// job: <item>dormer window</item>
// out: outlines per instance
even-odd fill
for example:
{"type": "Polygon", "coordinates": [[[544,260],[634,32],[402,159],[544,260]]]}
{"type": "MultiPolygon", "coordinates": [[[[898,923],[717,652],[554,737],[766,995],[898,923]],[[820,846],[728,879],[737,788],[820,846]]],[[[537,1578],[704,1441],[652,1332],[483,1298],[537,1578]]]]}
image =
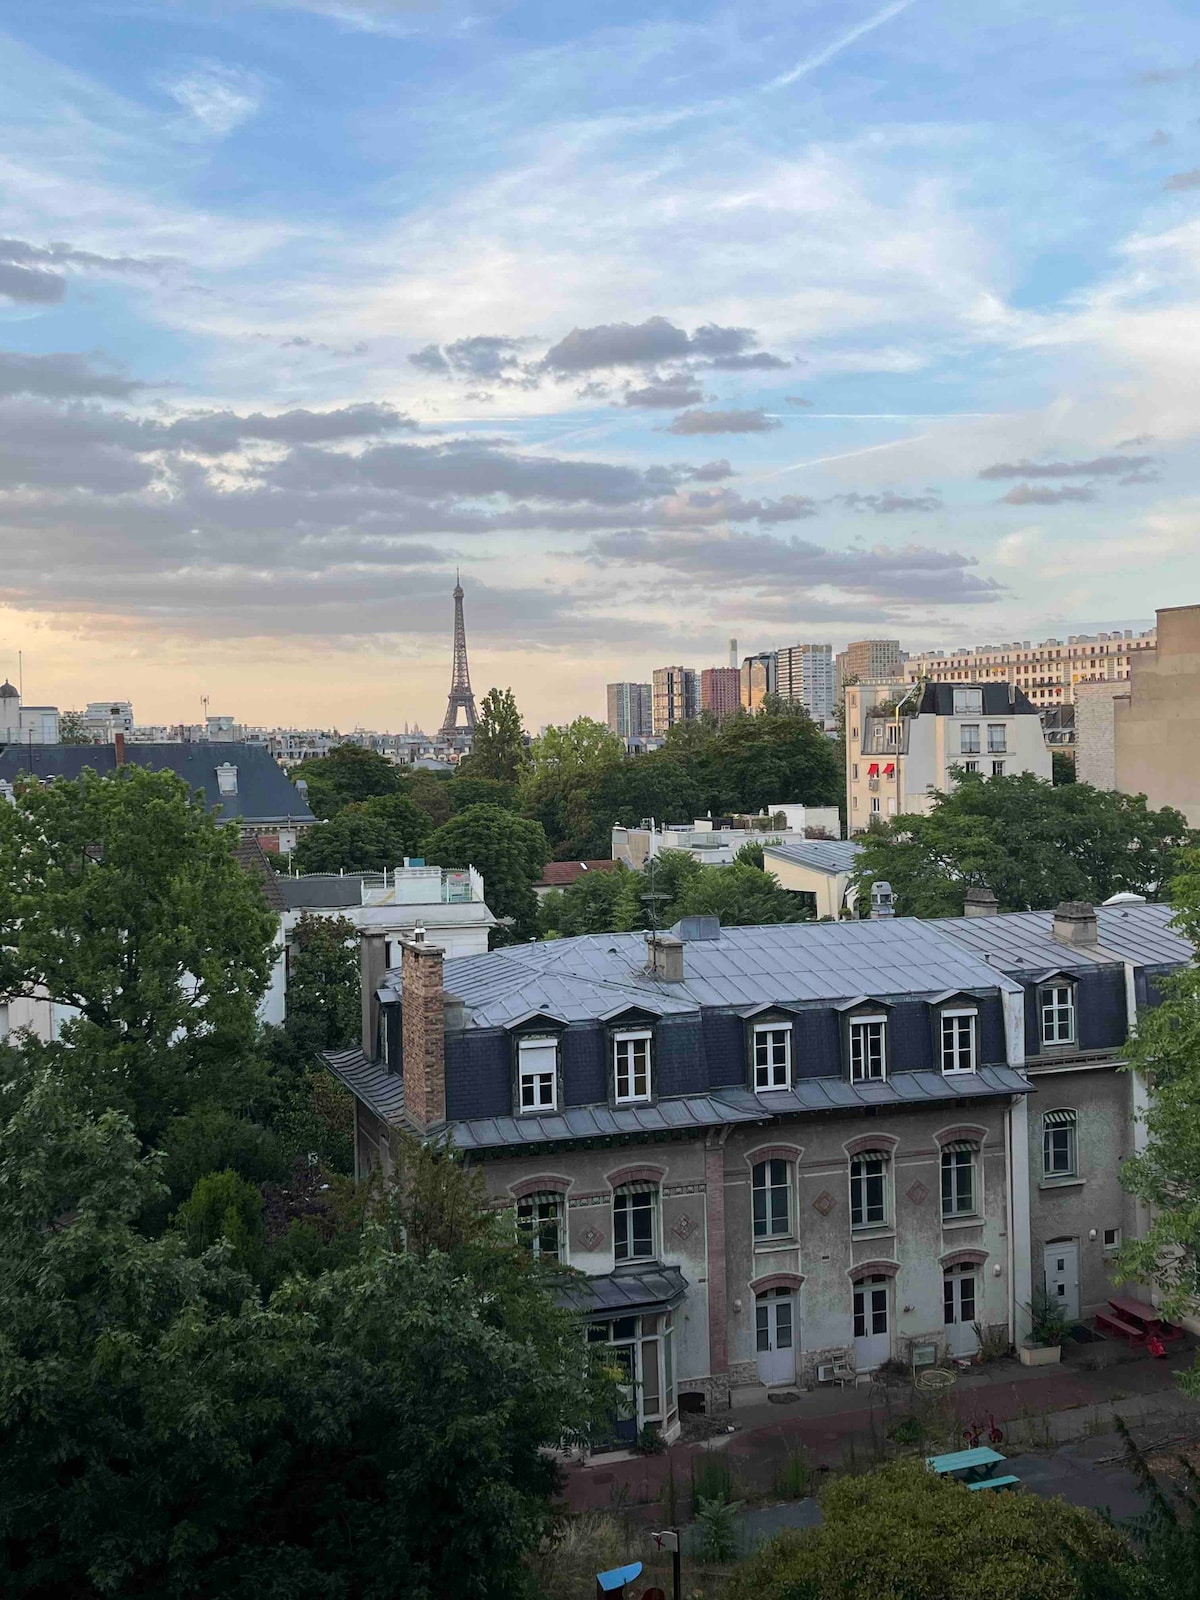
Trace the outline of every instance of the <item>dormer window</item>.
{"type": "Polygon", "coordinates": [[[649,1030],[620,1031],[613,1036],[614,1064],[614,1102],[618,1105],[645,1103],[652,1099],[652,1065],[651,1052],[652,1036],[649,1030]]]}
{"type": "Polygon", "coordinates": [[[954,687],[953,692],[953,715],[958,716],[981,716],[983,711],[982,697],[982,689],[978,687],[966,688],[954,687]]]}
{"type": "Polygon", "coordinates": [[[861,1015],[851,1018],[848,1025],[849,1045],[849,1070],[851,1083],[882,1081],[886,1078],[886,1015],[861,1015]]]}
{"type": "Polygon", "coordinates": [[[519,1109],[522,1113],[556,1111],[558,1103],[558,1039],[552,1036],[523,1037],[518,1043],[517,1081],[519,1109]]]}
{"type": "Polygon", "coordinates": [[[1039,985],[1038,1002],[1041,1044],[1045,1047],[1072,1045],[1076,1043],[1075,985],[1067,979],[1057,978],[1039,985]]]}
{"type": "Polygon", "coordinates": [[[977,1057],[977,1012],[973,1009],[944,1009],[940,1014],[940,1058],[942,1075],[947,1076],[975,1072],[977,1057]]]}
{"type": "Polygon", "coordinates": [[[789,1089],[791,1085],[791,1026],[778,1020],[756,1024],[753,1029],[754,1088],[757,1092],[789,1089]]]}

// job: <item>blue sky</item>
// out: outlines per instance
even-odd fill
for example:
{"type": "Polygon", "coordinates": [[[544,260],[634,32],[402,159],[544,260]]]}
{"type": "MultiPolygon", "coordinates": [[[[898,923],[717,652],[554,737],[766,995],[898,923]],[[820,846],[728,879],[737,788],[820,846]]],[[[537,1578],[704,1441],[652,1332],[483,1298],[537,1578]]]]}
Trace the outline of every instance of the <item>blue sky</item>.
{"type": "Polygon", "coordinates": [[[28,694],[61,703],[128,695],[143,721],[196,716],[201,695],[245,720],[384,726],[437,721],[445,701],[453,569],[462,568],[475,688],[512,683],[532,725],[603,706],[603,682],[667,662],[720,663],[731,635],[746,649],[883,632],[917,648],[1148,623],[1156,606],[1196,600],[1200,321],[1200,21],[1182,4],[966,7],[943,0],[713,6],[369,0],[0,0],[0,512],[5,654],[24,650],[28,694]]]}

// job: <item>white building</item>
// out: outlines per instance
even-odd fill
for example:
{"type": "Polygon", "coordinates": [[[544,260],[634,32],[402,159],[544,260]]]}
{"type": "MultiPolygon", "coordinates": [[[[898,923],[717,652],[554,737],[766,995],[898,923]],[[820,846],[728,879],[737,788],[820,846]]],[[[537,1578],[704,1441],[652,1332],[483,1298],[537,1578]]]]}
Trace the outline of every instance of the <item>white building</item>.
{"type": "Polygon", "coordinates": [[[690,824],[658,826],[652,818],[637,827],[612,827],[611,857],[638,871],[647,861],[665,851],[684,851],[704,865],[729,865],[745,843],[782,844],[806,837],[807,830],[816,830],[837,840],[842,832],[838,808],[785,804],[756,817],[702,818],[690,824]]]}
{"type": "Polygon", "coordinates": [[[0,687],[0,744],[46,745],[59,743],[59,713],[56,707],[22,705],[19,690],[6,680],[0,687]]]}
{"type": "Polygon", "coordinates": [[[386,940],[389,965],[393,954],[399,960],[398,940],[423,928],[426,941],[453,957],[485,953],[489,946],[489,931],[498,921],[485,903],[483,878],[474,867],[456,870],[406,861],[403,865],[382,873],[282,875],[276,880],[286,908],[281,919],[281,936],[286,950],[290,950],[295,927],[302,914],[340,916],[351,922],[359,934],[382,934],[386,940]]]}
{"type": "Polygon", "coordinates": [[[118,732],[129,738],[134,732],[134,717],[131,703],[127,700],[89,702],[80,717],[81,729],[86,736],[97,743],[111,744],[118,732]]]}
{"type": "Polygon", "coordinates": [[[991,777],[1030,772],[1049,782],[1053,764],[1036,707],[1023,692],[1006,683],[915,685],[851,685],[845,689],[848,834],[865,831],[875,816],[882,821],[903,813],[928,814],[936,795],[955,788],[955,768],[991,777]]]}
{"type": "Polygon", "coordinates": [[[834,653],[831,644],[803,643],[782,649],[776,652],[776,691],[781,698],[801,705],[815,721],[823,723],[834,718],[836,706],[834,653]]]}
{"type": "Polygon", "coordinates": [[[780,845],[764,845],[764,870],[772,874],[783,889],[811,895],[817,919],[836,919],[854,914],[855,896],[850,882],[861,845],[851,840],[823,840],[803,838],[780,845]]]}

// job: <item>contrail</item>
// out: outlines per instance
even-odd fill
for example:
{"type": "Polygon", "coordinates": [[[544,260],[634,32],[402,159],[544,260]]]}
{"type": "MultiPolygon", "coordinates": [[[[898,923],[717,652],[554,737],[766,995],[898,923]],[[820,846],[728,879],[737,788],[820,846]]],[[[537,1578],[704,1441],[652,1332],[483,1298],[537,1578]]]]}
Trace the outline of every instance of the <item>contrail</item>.
{"type": "Polygon", "coordinates": [[[915,0],[893,0],[893,2],[868,19],[840,36],[822,50],[798,63],[794,68],[764,85],[764,91],[785,87],[823,65],[854,42],[910,7],[915,0]]]}

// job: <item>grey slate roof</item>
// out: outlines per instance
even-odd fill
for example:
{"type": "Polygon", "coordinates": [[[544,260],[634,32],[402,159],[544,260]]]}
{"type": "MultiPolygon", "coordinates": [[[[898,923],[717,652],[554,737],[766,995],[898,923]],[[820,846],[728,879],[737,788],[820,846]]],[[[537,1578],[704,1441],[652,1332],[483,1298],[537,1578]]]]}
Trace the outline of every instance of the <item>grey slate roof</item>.
{"type": "Polygon", "coordinates": [[[680,1303],[686,1293],[687,1281],[678,1267],[653,1264],[636,1270],[627,1270],[596,1276],[572,1285],[561,1293],[561,1301],[588,1316],[617,1315],[672,1309],[680,1303]]]}
{"type": "Polygon", "coordinates": [[[806,840],[791,841],[780,845],[764,845],[764,857],[794,862],[799,865],[834,874],[851,872],[862,846],[855,840],[806,840]]]}
{"type": "MultiPolygon", "coordinates": [[[[701,1007],[745,1007],[774,1003],[836,1001],[867,995],[931,995],[948,991],[1014,988],[1013,982],[968,948],[928,921],[896,919],[822,924],[815,923],[723,928],[719,939],[687,942],[684,951],[685,982],[661,983],[647,975],[644,935],[637,933],[594,935],[511,947],[489,953],[452,959],[445,962],[444,986],[465,1003],[467,1028],[502,1027],[538,1011],[570,1023],[606,1018],[629,1006],[664,1015],[693,1013],[701,1007]]],[[[399,985],[399,973],[390,973],[383,993],[394,999],[399,985]]]]}
{"type": "Polygon", "coordinates": [[[1190,942],[1171,925],[1176,912],[1172,906],[1148,903],[1098,907],[1098,939],[1096,946],[1080,947],[1057,942],[1052,936],[1053,911],[1037,911],[970,918],[936,919],[930,924],[962,946],[994,963],[994,969],[1011,973],[1059,970],[1078,970],[1128,961],[1145,966],[1176,966],[1190,963],[1194,953],[1190,942]]]}
{"type": "Polygon", "coordinates": [[[360,1048],[323,1052],[323,1058],[329,1068],[354,1095],[386,1122],[396,1125],[403,1122],[404,1100],[403,1078],[398,1074],[390,1074],[382,1062],[372,1063],[367,1061],[360,1048]]]}
{"type": "MultiPolygon", "coordinates": [[[[192,789],[202,791],[209,807],[219,807],[222,819],[247,823],[314,822],[309,806],[266,749],[243,743],[183,743],[143,744],[126,742],[124,763],[157,771],[175,771],[192,789]],[[238,794],[221,795],[215,769],[226,762],[237,767],[238,794]]],[[[31,774],[40,780],[77,778],[88,767],[103,776],[118,770],[115,745],[50,745],[32,746],[9,744],[0,748],[0,779],[13,782],[19,774],[31,774]]]]}
{"type": "Polygon", "coordinates": [[[362,875],[310,874],[301,876],[282,876],[279,881],[280,891],[288,909],[335,909],[361,905],[362,875]]]}

